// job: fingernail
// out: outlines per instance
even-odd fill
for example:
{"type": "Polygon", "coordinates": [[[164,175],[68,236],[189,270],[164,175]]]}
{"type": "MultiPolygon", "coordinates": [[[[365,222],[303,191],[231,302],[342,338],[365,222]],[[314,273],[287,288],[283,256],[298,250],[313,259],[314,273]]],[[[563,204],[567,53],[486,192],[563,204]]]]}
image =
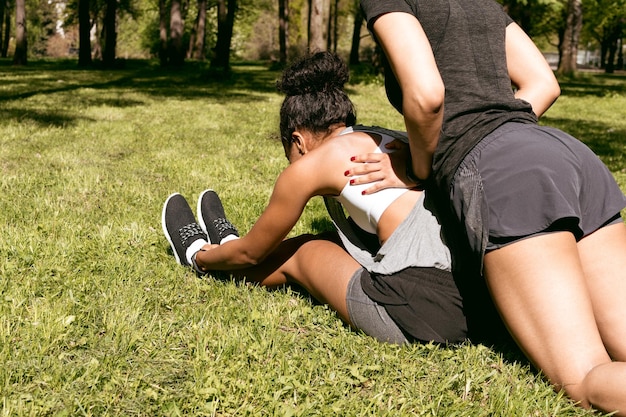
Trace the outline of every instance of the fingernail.
{"type": "Polygon", "coordinates": [[[347,170],[344,172],[344,176],[349,176],[349,170],[347,170]]]}
{"type": "Polygon", "coordinates": [[[356,160],[356,156],[352,156],[350,159],[351,161],[355,161],[356,160]]]}

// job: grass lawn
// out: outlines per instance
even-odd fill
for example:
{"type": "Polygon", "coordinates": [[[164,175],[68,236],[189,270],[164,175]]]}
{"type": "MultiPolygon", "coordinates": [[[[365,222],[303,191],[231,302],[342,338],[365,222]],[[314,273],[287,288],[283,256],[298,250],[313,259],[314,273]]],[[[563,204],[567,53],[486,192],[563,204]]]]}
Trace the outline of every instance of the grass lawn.
{"type": "MultiPolygon", "coordinates": [[[[130,62],[118,71],[88,71],[76,69],[74,62],[34,62],[22,69],[0,60],[0,416],[68,415],[153,416],[275,415],[584,416],[597,415],[578,408],[554,391],[516,351],[475,345],[446,348],[419,345],[399,347],[380,343],[346,328],[332,312],[293,288],[273,291],[234,282],[200,278],[175,263],[160,227],[161,204],[170,193],[179,191],[193,202],[205,187],[218,190],[232,221],[245,233],[264,208],[277,175],[287,164],[277,134],[280,97],[273,89],[278,74],[260,65],[237,65],[231,78],[217,80],[201,65],[191,63],[181,72],[165,72],[147,62],[130,62]]],[[[567,130],[590,145],[609,167],[626,191],[626,76],[587,75],[563,81],[563,95],[545,117],[544,122],[567,130]]],[[[348,90],[356,104],[360,123],[402,128],[402,121],[387,102],[381,82],[352,83],[348,90]]],[[[312,201],[292,234],[325,230],[331,227],[321,200],[312,201]]]]}

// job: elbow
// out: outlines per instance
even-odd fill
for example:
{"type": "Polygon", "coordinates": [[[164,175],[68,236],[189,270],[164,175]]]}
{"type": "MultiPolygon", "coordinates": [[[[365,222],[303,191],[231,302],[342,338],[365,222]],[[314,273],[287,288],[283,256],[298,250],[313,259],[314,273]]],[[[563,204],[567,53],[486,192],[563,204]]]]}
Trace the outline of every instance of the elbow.
{"type": "Polygon", "coordinates": [[[240,254],[239,262],[238,263],[243,266],[248,267],[253,267],[257,266],[263,262],[267,256],[266,254],[248,252],[244,252],[240,254]]]}
{"type": "Polygon", "coordinates": [[[558,81],[556,77],[551,70],[548,75],[544,78],[542,89],[541,87],[542,95],[543,93],[548,101],[549,99],[552,104],[561,94],[561,89],[558,81]]]}
{"type": "Polygon", "coordinates": [[[422,99],[425,112],[437,116],[443,112],[445,95],[445,88],[442,82],[440,83],[435,83],[431,84],[431,88],[427,91],[425,97],[422,99]]]}
{"type": "Polygon", "coordinates": [[[540,117],[547,109],[551,107],[553,103],[557,100],[561,93],[561,89],[559,84],[556,78],[551,79],[546,81],[542,89],[541,88],[540,96],[543,96],[543,104],[540,100],[537,104],[538,109],[534,109],[536,114],[540,117]]]}
{"type": "Polygon", "coordinates": [[[548,99],[551,99],[552,104],[559,97],[561,93],[561,89],[558,81],[556,77],[552,71],[550,71],[544,82],[544,87],[542,90],[548,99]]]}
{"type": "Polygon", "coordinates": [[[561,94],[561,89],[559,84],[558,81],[555,81],[550,92],[553,99],[552,102],[556,101],[561,94]]]}
{"type": "Polygon", "coordinates": [[[441,96],[433,97],[424,103],[424,109],[425,113],[430,115],[437,116],[443,112],[444,104],[444,98],[443,93],[441,96]]]}
{"type": "Polygon", "coordinates": [[[442,85],[439,87],[432,87],[426,91],[422,91],[418,94],[410,95],[406,95],[403,104],[403,109],[411,113],[421,116],[419,119],[427,119],[438,116],[443,111],[444,105],[445,90],[442,85]]]}

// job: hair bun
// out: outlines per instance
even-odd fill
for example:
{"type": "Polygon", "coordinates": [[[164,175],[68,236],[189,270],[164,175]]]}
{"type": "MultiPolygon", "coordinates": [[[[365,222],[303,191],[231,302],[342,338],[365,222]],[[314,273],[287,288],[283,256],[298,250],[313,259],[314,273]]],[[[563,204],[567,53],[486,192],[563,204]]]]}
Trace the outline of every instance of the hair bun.
{"type": "Polygon", "coordinates": [[[318,52],[302,59],[284,71],[281,78],[276,84],[278,90],[288,96],[294,96],[321,92],[338,89],[342,90],[344,85],[349,79],[349,69],[342,59],[338,56],[330,52],[318,52]]]}

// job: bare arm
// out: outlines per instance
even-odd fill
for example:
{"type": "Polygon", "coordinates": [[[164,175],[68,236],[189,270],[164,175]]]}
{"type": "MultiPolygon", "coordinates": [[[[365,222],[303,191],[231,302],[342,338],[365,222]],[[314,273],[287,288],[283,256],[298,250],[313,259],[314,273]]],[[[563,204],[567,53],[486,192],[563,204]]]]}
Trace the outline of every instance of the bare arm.
{"type": "Polygon", "coordinates": [[[506,54],[508,71],[512,82],[517,88],[515,96],[530,103],[535,114],[539,117],[553,104],[560,94],[560,89],[557,79],[542,54],[533,42],[517,24],[511,22],[506,29],[506,54]]]}
{"type": "MultiPolygon", "coordinates": [[[[429,42],[418,20],[413,15],[397,12],[383,15],[376,20],[373,29],[389,61],[394,74],[400,85],[403,95],[402,108],[409,141],[409,148],[412,172],[419,178],[425,179],[429,177],[432,167],[432,158],[438,142],[442,124],[445,89],[429,42]]],[[[407,180],[405,165],[409,158],[399,160],[384,154],[363,154],[354,157],[353,162],[369,162],[351,170],[348,175],[364,175],[355,179],[355,185],[375,181],[365,192],[372,193],[385,188],[406,186],[411,187],[416,185],[407,180]]]]}
{"type": "Polygon", "coordinates": [[[442,124],[445,89],[429,42],[418,20],[412,15],[405,13],[388,13],[378,18],[373,25],[373,29],[387,57],[403,93],[402,108],[408,135],[413,171],[417,177],[425,179],[430,175],[433,155],[438,142],[442,124]]]}
{"type": "Polygon", "coordinates": [[[278,178],[268,205],[262,214],[248,233],[240,239],[230,241],[221,245],[205,246],[205,250],[197,253],[196,260],[201,267],[206,270],[233,270],[242,269],[257,265],[276,249],[289,233],[298,220],[308,201],[316,192],[310,181],[301,181],[298,167],[294,164],[286,169],[278,178]]]}

